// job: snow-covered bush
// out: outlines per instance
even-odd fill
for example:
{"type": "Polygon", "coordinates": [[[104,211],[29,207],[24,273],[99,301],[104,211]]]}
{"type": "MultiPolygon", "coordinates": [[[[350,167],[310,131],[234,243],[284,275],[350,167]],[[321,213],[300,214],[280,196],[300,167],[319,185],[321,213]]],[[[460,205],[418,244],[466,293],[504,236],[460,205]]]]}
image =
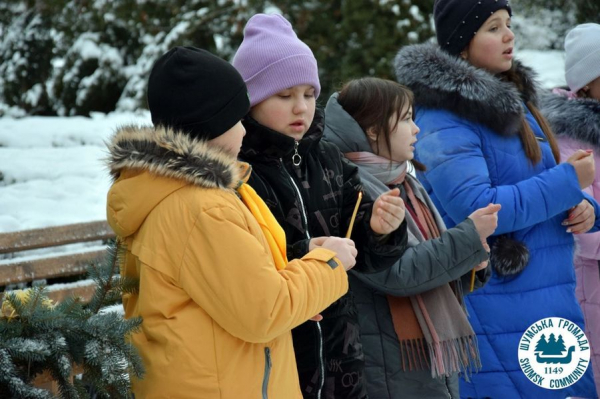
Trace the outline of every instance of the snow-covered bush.
{"type": "Polygon", "coordinates": [[[2,28],[3,33],[0,37],[0,102],[4,103],[9,107],[18,107],[30,114],[49,114],[49,100],[47,91],[46,82],[52,71],[51,61],[53,57],[54,41],[51,34],[50,22],[48,17],[33,10],[28,10],[23,12],[2,28]]]}
{"type": "Polygon", "coordinates": [[[564,39],[566,32],[576,25],[576,10],[571,2],[562,8],[532,8],[516,9],[515,14],[512,19],[512,26],[516,36],[516,45],[520,48],[535,50],[550,50],[548,49],[562,50],[564,46],[564,39]]]}
{"type": "MultiPolygon", "coordinates": [[[[146,88],[149,72],[155,60],[172,46],[189,45],[205,48],[230,61],[242,38],[242,31],[247,20],[257,12],[280,12],[291,21],[298,36],[312,48],[319,64],[323,99],[348,79],[369,75],[393,79],[393,59],[400,46],[431,40],[434,35],[432,22],[433,0],[171,0],[14,0],[0,3],[0,115],[39,114],[86,115],[94,111],[131,111],[146,107],[146,88]]],[[[517,46],[523,49],[562,49],[565,32],[577,24],[597,17],[600,3],[587,0],[516,0],[511,3],[514,12],[513,27],[517,36],[517,46]]]]}
{"type": "Polygon", "coordinates": [[[55,102],[54,107],[59,115],[88,115],[93,111],[108,112],[113,111],[125,84],[125,77],[123,73],[124,61],[120,50],[108,44],[100,42],[100,33],[82,33],[65,55],[63,64],[57,67],[58,72],[52,85],[55,102]]]}
{"type": "Polygon", "coordinates": [[[26,114],[57,115],[89,115],[94,111],[109,112],[116,109],[129,111],[146,107],[145,97],[148,75],[155,60],[172,46],[187,45],[205,48],[227,58],[232,57],[234,48],[241,40],[241,32],[245,22],[257,9],[237,0],[88,0],[13,1],[10,6],[0,1],[0,115],[9,114],[16,116],[26,114]]]}

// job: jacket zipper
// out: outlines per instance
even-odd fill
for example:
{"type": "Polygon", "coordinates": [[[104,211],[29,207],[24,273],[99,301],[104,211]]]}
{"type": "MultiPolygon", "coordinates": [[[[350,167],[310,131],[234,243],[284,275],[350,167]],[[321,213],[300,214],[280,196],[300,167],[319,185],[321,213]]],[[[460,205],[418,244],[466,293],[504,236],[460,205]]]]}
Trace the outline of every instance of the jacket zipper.
{"type": "Polygon", "coordinates": [[[265,347],[264,351],[265,353],[265,369],[262,388],[262,398],[264,399],[268,399],[268,395],[267,392],[270,375],[270,373],[272,366],[270,351],[270,347],[265,347]]]}
{"type": "Polygon", "coordinates": [[[284,171],[288,177],[292,184],[295,190],[299,200],[300,204],[300,211],[304,224],[305,230],[305,234],[306,238],[310,240],[310,234],[308,230],[308,224],[307,217],[305,212],[305,208],[300,190],[299,189],[292,177],[288,172],[282,159],[280,157],[280,162],[284,171]]]}
{"type": "MultiPolygon", "coordinates": [[[[323,345],[323,340],[320,322],[315,322],[317,327],[318,337],[319,366],[320,374],[319,382],[317,392],[317,399],[321,399],[321,393],[324,383],[324,372],[323,345]]],[[[306,216],[305,209],[301,193],[298,187],[292,177],[288,172],[282,159],[280,157],[280,162],[284,171],[294,187],[300,203],[300,211],[304,224],[306,238],[310,240],[310,234],[308,228],[308,221],[306,216]]],[[[292,157],[292,161],[295,166],[299,166],[302,157],[297,153],[298,143],[296,140],[294,151],[296,151],[292,157]]]]}
{"type": "Polygon", "coordinates": [[[324,374],[325,370],[324,370],[323,347],[323,340],[321,327],[319,322],[317,320],[316,324],[318,333],[319,343],[318,347],[319,351],[319,359],[320,375],[319,386],[317,392],[317,399],[321,399],[321,394],[324,384],[324,374]]]}
{"type": "Polygon", "coordinates": [[[292,163],[297,167],[299,166],[302,160],[302,158],[298,152],[299,145],[299,141],[295,141],[294,148],[294,153],[292,156],[292,163]]]}

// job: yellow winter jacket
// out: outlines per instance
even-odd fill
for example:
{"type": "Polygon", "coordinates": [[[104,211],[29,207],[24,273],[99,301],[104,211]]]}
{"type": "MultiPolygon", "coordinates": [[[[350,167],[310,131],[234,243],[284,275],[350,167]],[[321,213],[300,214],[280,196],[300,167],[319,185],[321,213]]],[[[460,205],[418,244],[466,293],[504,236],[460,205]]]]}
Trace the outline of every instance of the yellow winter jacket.
{"type": "Polygon", "coordinates": [[[235,188],[240,186],[243,165],[201,142],[192,140],[185,135],[160,128],[141,128],[127,127],[118,131],[109,144],[109,167],[115,180],[108,194],[107,215],[110,225],[128,246],[121,274],[140,278],[139,295],[124,295],[125,318],[142,316],[142,330],[131,338],[141,354],[146,370],[145,378],[132,381],[135,398],[301,398],[290,330],[326,308],[348,290],[347,274],[331,251],[320,249],[310,252],[301,260],[291,261],[285,269],[277,271],[267,242],[257,222],[236,193],[235,188]]]}

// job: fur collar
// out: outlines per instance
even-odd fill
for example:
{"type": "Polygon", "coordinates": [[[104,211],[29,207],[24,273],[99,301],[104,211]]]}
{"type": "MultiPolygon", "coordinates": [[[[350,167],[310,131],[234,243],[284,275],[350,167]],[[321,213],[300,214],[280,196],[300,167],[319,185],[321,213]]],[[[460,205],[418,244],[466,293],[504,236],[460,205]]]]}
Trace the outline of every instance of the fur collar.
{"type": "Polygon", "coordinates": [[[580,98],[570,99],[565,96],[552,94],[549,93],[542,96],[541,109],[551,126],[554,133],[558,136],[569,137],[592,145],[600,148],[600,101],[593,99],[580,98]]]}
{"type": "Polygon", "coordinates": [[[443,51],[436,45],[428,43],[404,47],[398,53],[395,60],[395,70],[398,82],[408,86],[415,93],[415,102],[418,106],[448,110],[467,120],[482,124],[496,132],[505,135],[516,134],[524,114],[524,101],[531,101],[534,105],[537,104],[535,75],[533,71],[515,60],[513,66],[517,82],[513,83],[502,80],[487,71],[473,66],[459,57],[453,56],[443,51]]]}
{"type": "Polygon", "coordinates": [[[146,170],[159,176],[183,180],[189,183],[206,188],[237,188],[250,171],[244,171],[232,156],[212,146],[208,145],[205,141],[194,139],[183,133],[160,127],[147,127],[127,126],[118,130],[107,145],[109,149],[108,165],[112,176],[115,180],[119,177],[121,170],[126,169],[146,170]]]}

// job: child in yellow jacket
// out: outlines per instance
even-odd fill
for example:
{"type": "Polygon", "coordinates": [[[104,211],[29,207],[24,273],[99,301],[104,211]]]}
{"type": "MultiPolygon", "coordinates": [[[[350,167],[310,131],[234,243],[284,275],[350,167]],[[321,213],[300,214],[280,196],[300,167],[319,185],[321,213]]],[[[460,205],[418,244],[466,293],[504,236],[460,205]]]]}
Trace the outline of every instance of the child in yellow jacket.
{"type": "Polygon", "coordinates": [[[147,372],[143,379],[132,381],[134,395],[143,398],[301,398],[290,330],[317,314],[345,293],[348,288],[346,270],[354,266],[356,250],[350,239],[329,238],[321,247],[287,264],[285,235],[264,203],[245,182],[251,173],[249,166],[236,160],[245,131],[240,121],[250,107],[244,81],[231,65],[206,51],[189,47],[175,47],[165,54],[154,65],[148,85],[148,101],[154,127],[125,127],[118,130],[109,144],[110,157],[108,163],[114,182],[108,194],[107,213],[108,221],[126,247],[121,274],[140,279],[139,293],[124,295],[125,318],[142,316],[142,329],[131,338],[141,354],[147,372]]]}

